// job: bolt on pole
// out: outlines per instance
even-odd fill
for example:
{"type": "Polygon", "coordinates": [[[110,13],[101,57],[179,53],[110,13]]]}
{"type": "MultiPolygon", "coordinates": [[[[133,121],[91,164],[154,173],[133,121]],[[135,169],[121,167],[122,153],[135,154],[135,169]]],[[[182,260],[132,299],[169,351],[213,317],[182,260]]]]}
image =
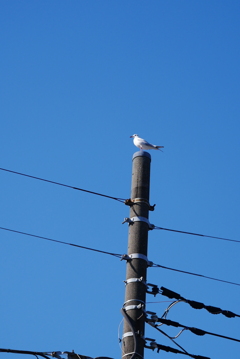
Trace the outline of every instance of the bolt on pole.
{"type": "Polygon", "coordinates": [[[122,342],[122,359],[140,359],[144,358],[144,345],[145,319],[143,311],[145,309],[146,295],[146,287],[148,260],[147,261],[148,243],[148,233],[149,227],[148,223],[149,209],[150,175],[150,169],[151,157],[148,152],[140,151],[133,154],[132,175],[131,200],[133,203],[130,207],[130,218],[135,217],[132,223],[129,224],[128,245],[128,256],[126,274],[126,281],[125,300],[122,312],[124,319],[124,324],[122,342]]]}

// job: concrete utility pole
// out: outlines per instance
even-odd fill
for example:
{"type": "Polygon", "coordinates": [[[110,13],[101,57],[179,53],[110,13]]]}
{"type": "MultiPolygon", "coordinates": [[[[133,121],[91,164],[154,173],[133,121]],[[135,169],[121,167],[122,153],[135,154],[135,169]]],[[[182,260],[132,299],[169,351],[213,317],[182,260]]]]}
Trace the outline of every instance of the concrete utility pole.
{"type": "Polygon", "coordinates": [[[146,293],[146,285],[148,261],[147,257],[148,243],[148,236],[149,224],[148,220],[149,210],[150,168],[151,157],[148,152],[140,151],[133,154],[132,179],[130,213],[129,228],[127,266],[125,300],[122,312],[124,319],[124,326],[122,342],[122,359],[142,359],[144,356],[144,345],[145,343],[143,338],[145,329],[145,320],[142,309],[145,309],[146,293]]]}

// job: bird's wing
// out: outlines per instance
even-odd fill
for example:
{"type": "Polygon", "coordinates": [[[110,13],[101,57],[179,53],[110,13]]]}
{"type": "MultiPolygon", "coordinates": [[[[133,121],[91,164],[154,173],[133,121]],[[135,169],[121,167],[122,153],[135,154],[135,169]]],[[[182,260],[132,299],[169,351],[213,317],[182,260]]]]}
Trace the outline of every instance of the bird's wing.
{"type": "Polygon", "coordinates": [[[143,139],[141,139],[142,144],[149,146],[154,146],[151,144],[147,141],[143,139]]]}

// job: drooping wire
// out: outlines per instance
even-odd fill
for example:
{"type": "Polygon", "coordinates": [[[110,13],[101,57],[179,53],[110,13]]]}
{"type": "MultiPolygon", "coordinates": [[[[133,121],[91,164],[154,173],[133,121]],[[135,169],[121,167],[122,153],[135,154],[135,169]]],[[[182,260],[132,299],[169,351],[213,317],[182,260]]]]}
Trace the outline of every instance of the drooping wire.
{"type": "Polygon", "coordinates": [[[156,267],[165,269],[173,271],[190,275],[195,276],[201,277],[206,279],[210,279],[211,280],[225,283],[233,285],[240,286],[240,284],[238,283],[233,282],[220,279],[204,275],[187,271],[182,270],[174,268],[168,267],[161,265],[157,264],[153,264],[153,267],[156,267]]]}
{"type": "MultiPolygon", "coordinates": [[[[114,256],[121,259],[122,260],[128,260],[129,256],[127,255],[123,255],[100,250],[88,247],[75,244],[58,240],[53,239],[46,237],[41,236],[20,231],[7,228],[3,227],[0,227],[0,230],[3,230],[15,233],[29,236],[54,242],[67,245],[72,246],[79,248],[97,252],[114,256]]],[[[236,283],[207,276],[195,273],[185,271],[172,268],[153,263],[153,267],[156,267],[174,271],[182,273],[200,277],[229,284],[234,285],[240,286],[240,284],[236,283]]]]}
{"type": "Polygon", "coordinates": [[[153,323],[150,320],[146,319],[147,324],[148,324],[153,327],[160,332],[169,339],[177,346],[182,350],[188,355],[190,354],[181,346],[171,337],[166,333],[159,328],[153,323]]]}
{"type": "Polygon", "coordinates": [[[2,230],[3,230],[15,233],[33,237],[41,239],[67,245],[72,246],[79,248],[88,250],[100,253],[106,254],[120,258],[122,258],[122,255],[120,254],[113,253],[97,249],[79,245],[71,243],[58,240],[45,237],[37,235],[24,232],[7,228],[1,227],[0,228],[2,230]]]}
{"type": "MultiPolygon", "coordinates": [[[[118,326],[118,341],[120,349],[121,350],[122,350],[121,345],[122,340],[120,336],[120,328],[123,323],[124,318],[123,317],[118,326]]],[[[124,354],[126,354],[125,352],[124,354]]]]}
{"type": "MultiPolygon", "coordinates": [[[[137,355],[136,349],[137,351],[137,339],[135,331],[131,322],[128,315],[127,314],[124,308],[121,308],[121,312],[124,318],[128,324],[132,332],[134,340],[134,347],[133,352],[130,359],[132,359],[133,358],[136,353],[137,355]]],[[[138,354],[138,356],[142,356],[140,355],[138,354]]],[[[127,355],[126,353],[125,355],[127,355]]]]}
{"type": "Polygon", "coordinates": [[[207,235],[203,234],[201,234],[185,231],[178,230],[165,228],[156,226],[154,226],[153,229],[155,229],[169,231],[173,232],[178,233],[184,234],[197,236],[209,238],[222,240],[227,241],[235,242],[236,243],[240,243],[240,240],[231,239],[227,238],[220,237],[207,235]]]}
{"type": "Polygon", "coordinates": [[[171,308],[180,302],[181,302],[181,300],[177,300],[173,302],[166,308],[166,309],[163,314],[161,318],[166,318],[171,308]]]}
{"type": "Polygon", "coordinates": [[[31,175],[26,174],[3,168],[0,168],[0,170],[15,174],[38,180],[61,186],[88,193],[100,196],[118,201],[122,203],[124,203],[126,199],[115,197],[99,193],[77,187],[76,187],[69,185],[68,185],[54,181],[38,177],[31,175]]]}
{"type": "MultiPolygon", "coordinates": [[[[172,302],[166,309],[161,317],[162,320],[162,318],[166,319],[169,312],[172,307],[180,302],[181,302],[181,300],[177,300],[177,301],[172,302]]],[[[178,334],[173,337],[170,338],[174,339],[177,339],[182,333],[185,329],[182,329],[178,334]]],[[[163,322],[162,324],[158,324],[158,327],[164,325],[163,322]]]]}

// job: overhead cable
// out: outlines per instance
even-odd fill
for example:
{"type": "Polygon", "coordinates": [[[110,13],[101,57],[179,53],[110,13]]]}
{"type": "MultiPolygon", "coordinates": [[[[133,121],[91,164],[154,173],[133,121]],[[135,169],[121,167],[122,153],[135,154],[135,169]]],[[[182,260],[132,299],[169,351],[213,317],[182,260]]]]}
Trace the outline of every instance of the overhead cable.
{"type": "MultiPolygon", "coordinates": [[[[0,353],[2,352],[3,354],[3,352],[7,353],[20,354],[25,354],[32,355],[37,357],[40,356],[44,358],[49,359],[49,355],[53,356],[54,357],[53,353],[38,352],[30,351],[20,350],[6,349],[0,348],[0,353]]],[[[60,358],[56,356],[55,356],[55,358],[60,358]]]]}
{"type": "Polygon", "coordinates": [[[149,345],[145,344],[145,347],[153,350],[157,349],[158,354],[160,351],[161,350],[168,352],[170,352],[176,354],[181,354],[189,356],[195,359],[209,359],[211,358],[199,355],[195,355],[187,353],[183,351],[181,351],[177,349],[167,346],[156,343],[154,339],[146,338],[145,337],[145,341],[150,341],[149,345]]]}
{"type": "MultiPolygon", "coordinates": [[[[181,346],[174,340],[175,339],[171,337],[166,333],[160,329],[158,327],[153,321],[149,320],[147,318],[145,319],[146,323],[150,325],[156,329],[169,339],[177,346],[185,353],[188,355],[190,354],[181,346]]],[[[148,313],[147,311],[146,313],[148,313]]]]}
{"type": "Polygon", "coordinates": [[[195,276],[201,277],[207,279],[208,279],[225,283],[233,285],[240,286],[240,284],[238,283],[233,282],[220,279],[204,275],[187,271],[182,270],[174,268],[168,267],[161,265],[157,264],[153,264],[153,267],[156,267],[165,269],[173,271],[190,275],[195,276]]]}
{"type": "Polygon", "coordinates": [[[1,227],[0,228],[2,230],[3,230],[15,233],[33,237],[41,239],[67,245],[72,246],[79,248],[97,252],[101,253],[106,254],[120,258],[122,258],[122,255],[101,250],[88,247],[75,244],[58,240],[45,237],[37,235],[24,232],[7,228],[1,227]]]}
{"type": "MultiPolygon", "coordinates": [[[[126,199],[118,197],[111,196],[96,192],[73,186],[54,181],[31,175],[3,168],[0,168],[0,170],[11,173],[34,179],[61,186],[88,193],[100,196],[118,201],[127,205],[135,203],[130,199],[126,199]]],[[[240,240],[238,240],[208,235],[195,233],[191,232],[172,229],[157,226],[153,225],[154,226],[150,229],[155,229],[168,231],[185,234],[210,238],[223,240],[225,241],[229,241],[237,243],[240,243],[240,240]]],[[[154,206],[150,206],[150,209],[153,210],[155,205],[154,206]]]]}
{"type": "Polygon", "coordinates": [[[210,332],[200,329],[193,327],[189,327],[187,326],[174,321],[163,318],[159,318],[154,315],[153,314],[152,318],[146,318],[146,322],[150,324],[150,326],[152,322],[154,327],[155,327],[157,322],[160,323],[164,324],[168,326],[179,327],[181,327],[192,332],[194,334],[200,336],[202,336],[206,334],[222,338],[233,341],[240,342],[240,339],[238,339],[230,337],[223,335],[210,332]]]}
{"type": "MultiPolygon", "coordinates": [[[[66,354],[68,358],[73,358],[90,359],[95,359],[90,357],[89,356],[81,355],[78,354],[73,351],[72,352],[66,351],[62,352],[60,351],[46,352],[42,352],[22,350],[6,349],[0,348],[0,352],[4,353],[21,354],[26,354],[36,356],[38,359],[38,356],[40,356],[46,359],[50,359],[50,357],[59,359],[63,359],[62,354],[65,358],[66,354]]],[[[108,357],[97,357],[96,359],[105,359],[108,357]]],[[[113,358],[109,358],[107,359],[111,359],[113,358]]]]}
{"type": "Polygon", "coordinates": [[[231,239],[227,238],[220,237],[207,235],[203,234],[201,234],[190,232],[178,230],[165,228],[156,226],[155,225],[153,229],[157,229],[162,230],[174,232],[178,233],[191,235],[204,237],[209,238],[217,239],[221,240],[234,242],[236,243],[240,243],[240,240],[231,239]]]}
{"type": "Polygon", "coordinates": [[[3,168],[0,168],[0,170],[15,174],[38,180],[61,186],[88,193],[104,197],[118,201],[124,203],[126,199],[115,197],[114,197],[96,192],[95,192],[77,187],[76,187],[69,185],[46,179],[45,179],[31,175],[26,174],[3,168]]]}
{"type": "Polygon", "coordinates": [[[203,303],[191,300],[189,300],[183,297],[179,294],[168,289],[164,287],[161,287],[159,292],[160,294],[169,298],[174,298],[180,301],[182,301],[188,303],[192,308],[197,309],[206,309],[209,313],[214,314],[222,314],[227,317],[230,318],[236,317],[240,317],[240,315],[236,314],[231,311],[227,310],[223,310],[220,308],[213,306],[203,304],[203,303]]]}
{"type": "MultiPolygon", "coordinates": [[[[75,244],[45,237],[20,231],[7,228],[3,227],[0,227],[0,230],[3,230],[15,233],[29,236],[54,242],[67,245],[72,246],[79,248],[97,252],[114,256],[121,259],[129,260],[129,256],[125,254],[121,255],[122,254],[113,253],[92,248],[75,244]]],[[[182,273],[200,277],[229,284],[240,286],[240,284],[236,283],[207,276],[195,273],[185,271],[168,267],[157,264],[152,263],[152,267],[156,267],[174,271],[182,273]]]]}

